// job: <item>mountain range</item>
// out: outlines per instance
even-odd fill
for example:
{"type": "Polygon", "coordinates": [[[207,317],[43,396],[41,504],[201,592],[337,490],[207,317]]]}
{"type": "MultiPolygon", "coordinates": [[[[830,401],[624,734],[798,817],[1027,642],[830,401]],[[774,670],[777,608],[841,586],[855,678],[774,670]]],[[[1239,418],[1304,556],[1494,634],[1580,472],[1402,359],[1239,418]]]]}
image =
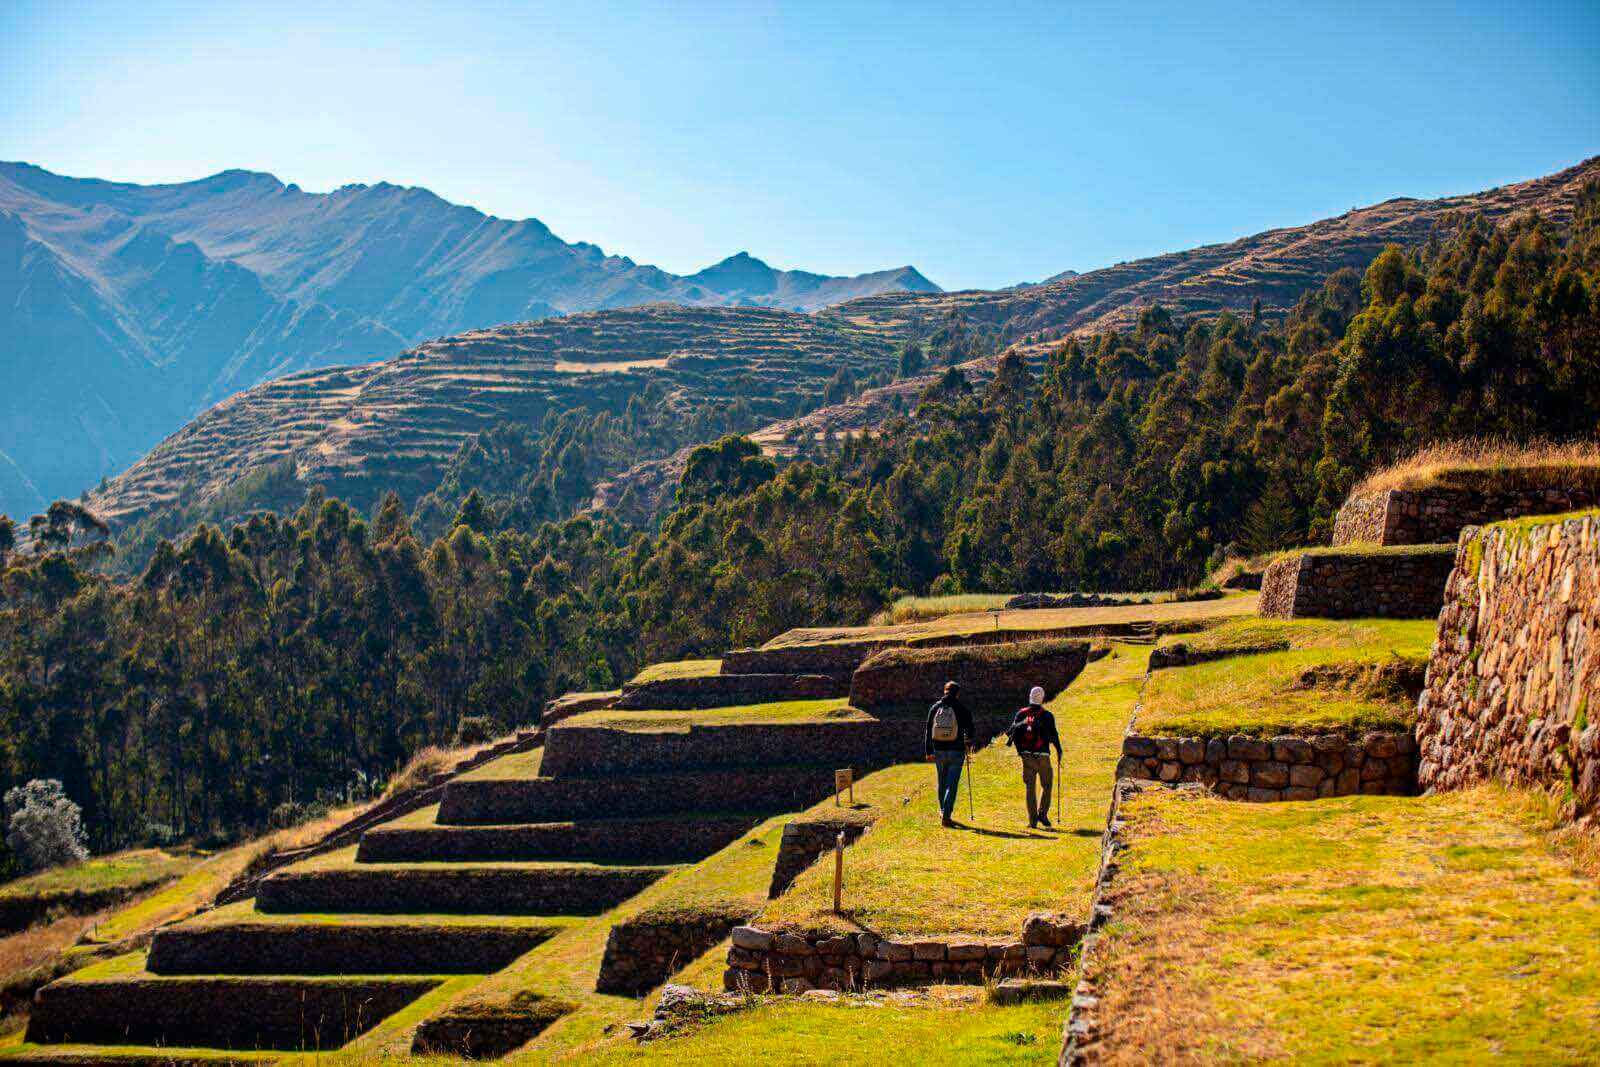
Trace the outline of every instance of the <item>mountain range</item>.
{"type": "Polygon", "coordinates": [[[744,251],[693,275],[681,276],[557,237],[538,219],[504,220],[449,202],[422,188],[352,184],[326,194],[309,193],[266,174],[233,169],[195,182],[151,186],[64,177],[26,163],[0,163],[0,485],[0,512],[30,515],[51,498],[73,495],[122,470],[198,412],[254,385],[297,371],[383,359],[427,339],[504,323],[658,302],[695,306],[769,306],[804,312],[852,298],[898,290],[936,293],[939,288],[910,266],[847,278],[774,269],[744,251]]]}
{"type": "MultiPolygon", "coordinates": [[[[1144,308],[1159,304],[1179,314],[1205,316],[1230,311],[1279,315],[1341,268],[1363,269],[1387,244],[1416,248],[1468,213],[1499,221],[1534,210],[1561,226],[1569,223],[1579,187],[1600,177],[1600,156],[1553,175],[1475,194],[1431,200],[1396,199],[1321,221],[1004,290],[940,293],[892,292],[862,297],[815,312],[670,306],[601,311],[475,331],[429,342],[374,366],[300,374],[243,392],[199,417],[90,499],[121,529],[151,514],[228,498],[230,509],[284,505],[316,483],[365,507],[391,487],[412,500],[431,489],[466,439],[502,420],[533,425],[551,410],[623,410],[632,395],[656,386],[679,410],[744,401],[767,423],[753,434],[770,452],[784,452],[798,435],[869,429],[911,406],[937,375],[926,372],[865,389],[795,417],[795,403],[844,370],[857,383],[892,372],[894,345],[955,329],[986,337],[991,353],[963,364],[970,377],[982,378],[1007,349],[1035,356],[1073,335],[1128,328],[1144,308]],[[269,498],[236,490],[289,461],[293,477],[269,479],[277,495],[269,498]]],[[[668,499],[688,453],[685,448],[609,474],[596,487],[596,506],[657,506],[668,499]]]]}

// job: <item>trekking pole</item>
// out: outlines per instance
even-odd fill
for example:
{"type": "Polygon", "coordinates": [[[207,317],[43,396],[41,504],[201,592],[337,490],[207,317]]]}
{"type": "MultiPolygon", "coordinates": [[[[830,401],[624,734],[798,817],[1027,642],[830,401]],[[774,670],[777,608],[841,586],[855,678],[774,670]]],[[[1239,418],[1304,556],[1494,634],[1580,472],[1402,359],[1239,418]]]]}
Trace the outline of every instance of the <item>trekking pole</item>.
{"type": "Polygon", "coordinates": [[[969,802],[969,820],[975,821],[971,765],[971,752],[969,748],[964,756],[967,772],[966,777],[968,782],[969,802]]]}
{"type": "Polygon", "coordinates": [[[1057,802],[1057,823],[1061,824],[1065,787],[1065,782],[1062,771],[1062,753],[1058,748],[1057,761],[1055,798],[1057,802]]]}

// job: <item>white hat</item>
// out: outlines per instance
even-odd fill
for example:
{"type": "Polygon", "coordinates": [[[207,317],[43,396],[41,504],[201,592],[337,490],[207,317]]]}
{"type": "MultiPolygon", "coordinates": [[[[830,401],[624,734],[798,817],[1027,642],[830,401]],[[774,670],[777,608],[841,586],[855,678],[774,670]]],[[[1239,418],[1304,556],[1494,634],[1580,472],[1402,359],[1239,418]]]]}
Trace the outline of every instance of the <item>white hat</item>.
{"type": "Polygon", "coordinates": [[[1041,687],[1035,686],[1030,690],[1029,699],[1030,704],[1039,705],[1043,704],[1045,697],[1045,690],[1041,687]]]}

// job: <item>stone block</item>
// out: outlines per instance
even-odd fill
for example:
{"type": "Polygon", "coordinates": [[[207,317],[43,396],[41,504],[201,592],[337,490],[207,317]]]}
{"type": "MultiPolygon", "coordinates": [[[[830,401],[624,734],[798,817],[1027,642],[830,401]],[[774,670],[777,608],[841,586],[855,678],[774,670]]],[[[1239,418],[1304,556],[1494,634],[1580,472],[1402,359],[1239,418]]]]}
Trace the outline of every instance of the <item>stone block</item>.
{"type": "Polygon", "coordinates": [[[987,947],[984,943],[970,942],[951,942],[947,950],[947,958],[952,962],[959,962],[982,961],[987,957],[987,947]]]}
{"type": "Polygon", "coordinates": [[[1257,787],[1271,789],[1281,789],[1289,784],[1289,769],[1286,764],[1276,761],[1266,761],[1255,764],[1251,769],[1251,784],[1257,787]]]}
{"type": "Polygon", "coordinates": [[[1241,735],[1234,735],[1227,738],[1228,754],[1231,759],[1255,762],[1269,759],[1271,755],[1270,745],[1266,741],[1241,735]]]}
{"type": "Polygon", "coordinates": [[[1124,755],[1139,758],[1153,757],[1157,755],[1157,747],[1155,739],[1131,734],[1124,737],[1122,751],[1124,755]]]}
{"type": "Polygon", "coordinates": [[[1318,766],[1307,764],[1297,764],[1290,767],[1289,780],[1289,786],[1298,787],[1316,788],[1321,784],[1325,777],[1324,773],[1318,766]]]}
{"type": "Polygon", "coordinates": [[[1259,803],[1274,802],[1282,799],[1281,790],[1276,789],[1252,787],[1248,790],[1246,798],[1249,802],[1259,803]]]}
{"type": "Polygon", "coordinates": [[[910,944],[888,940],[880,940],[877,945],[876,950],[877,957],[885,961],[896,962],[910,961],[913,957],[913,948],[910,944]]]}
{"type": "Polygon", "coordinates": [[[1200,763],[1204,761],[1206,756],[1206,746],[1204,740],[1197,738],[1184,738],[1179,741],[1178,754],[1180,762],[1187,765],[1200,763]]]}
{"type": "Polygon", "coordinates": [[[756,952],[766,952],[771,950],[773,946],[773,935],[769,932],[750,926],[737,926],[731,932],[732,944],[737,948],[750,950],[756,952]]]}
{"type": "Polygon", "coordinates": [[[772,939],[772,951],[784,956],[806,956],[813,955],[817,949],[806,939],[791,933],[778,933],[772,939]]]}
{"type": "Polygon", "coordinates": [[[943,942],[930,940],[913,942],[911,946],[913,958],[918,961],[943,961],[946,957],[947,945],[943,942]]]}

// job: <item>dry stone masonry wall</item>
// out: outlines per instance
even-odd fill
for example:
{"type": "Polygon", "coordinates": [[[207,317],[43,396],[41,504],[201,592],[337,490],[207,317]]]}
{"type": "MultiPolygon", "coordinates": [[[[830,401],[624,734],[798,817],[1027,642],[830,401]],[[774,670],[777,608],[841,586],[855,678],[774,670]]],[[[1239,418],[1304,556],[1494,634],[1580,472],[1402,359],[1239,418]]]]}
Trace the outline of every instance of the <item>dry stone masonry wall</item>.
{"type": "Polygon", "coordinates": [[[1464,531],[1449,585],[1419,710],[1417,731],[1421,748],[1420,785],[1425,789],[1452,789],[1491,779],[1549,788],[1568,796],[1573,816],[1591,818],[1600,812],[1600,512],[1539,522],[1526,520],[1464,531]]]}
{"type": "Polygon", "coordinates": [[[1275,560],[1264,573],[1258,609],[1260,616],[1283,618],[1316,617],[1331,618],[1389,617],[1394,618],[1431,618],[1438,614],[1443,602],[1445,583],[1454,562],[1453,546],[1435,546],[1307,551],[1275,560]]]}
{"type": "Polygon", "coordinates": [[[725,939],[733,928],[750,920],[757,906],[730,901],[718,906],[707,907],[692,914],[679,911],[659,915],[648,911],[632,919],[613,925],[610,929],[595,988],[599,993],[640,996],[661,984],[673,973],[702,955],[725,939]]]}
{"type": "Polygon", "coordinates": [[[768,648],[741,649],[725,652],[722,659],[721,672],[726,675],[760,675],[764,674],[795,675],[825,675],[847,689],[853,672],[870,656],[881,649],[901,645],[901,641],[849,641],[768,648]]]}
{"type": "Polygon", "coordinates": [[[1600,491],[1580,486],[1559,487],[1491,488],[1436,487],[1421,489],[1383,490],[1349,497],[1336,516],[1333,544],[1341,545],[1365,542],[1387,545],[1454,543],[1463,527],[1525,516],[1560,513],[1600,505],[1600,491]]]}
{"type": "Polygon", "coordinates": [[[1225,738],[1125,736],[1117,777],[1173,783],[1199,783],[1230,799],[1260,802],[1305,800],[1357,794],[1411,795],[1416,792],[1417,744],[1409,732],[1371,731],[1356,739],[1337,734],[1259,738],[1237,735],[1225,738]]]}
{"type": "Polygon", "coordinates": [[[962,686],[962,699],[977,713],[1006,713],[1026,705],[1030,688],[1041,685],[1051,697],[1063,690],[1087,665],[1090,647],[1085,641],[1043,640],[984,646],[884,650],[863,663],[852,678],[850,698],[853,705],[875,711],[921,711],[937,700],[944,680],[954,680],[962,686]]]}
{"type": "Polygon", "coordinates": [[[690,767],[712,768],[779,764],[800,757],[810,762],[862,767],[898,757],[914,757],[921,752],[908,750],[907,735],[921,744],[921,722],[912,730],[900,723],[843,719],[777,724],[691,726],[687,729],[651,731],[569,725],[553,727],[547,740],[540,773],[553,777],[615,774],[632,771],[659,771],[690,767]]]}
{"type": "Polygon", "coordinates": [[[872,824],[876,816],[874,812],[841,808],[838,812],[794,819],[784,827],[768,893],[768,897],[776,897],[788,888],[799,874],[814,863],[823,853],[834,848],[839,834],[844,833],[846,845],[853,844],[872,824]]]}
{"type": "Polygon", "coordinates": [[[999,942],[976,939],[887,939],[865,932],[854,934],[801,934],[742,926],[734,928],[723,982],[728,990],[798,994],[814,989],[848,990],[948,983],[981,983],[991,978],[1055,973],[1069,964],[1085,925],[1058,915],[1037,913],[1026,920],[1019,940],[999,942]]]}
{"type": "Polygon", "coordinates": [[[848,686],[827,674],[716,674],[657,680],[626,686],[613,706],[627,710],[652,709],[675,710],[710,708],[794,700],[817,699],[842,696],[848,691],[848,686]]]}

